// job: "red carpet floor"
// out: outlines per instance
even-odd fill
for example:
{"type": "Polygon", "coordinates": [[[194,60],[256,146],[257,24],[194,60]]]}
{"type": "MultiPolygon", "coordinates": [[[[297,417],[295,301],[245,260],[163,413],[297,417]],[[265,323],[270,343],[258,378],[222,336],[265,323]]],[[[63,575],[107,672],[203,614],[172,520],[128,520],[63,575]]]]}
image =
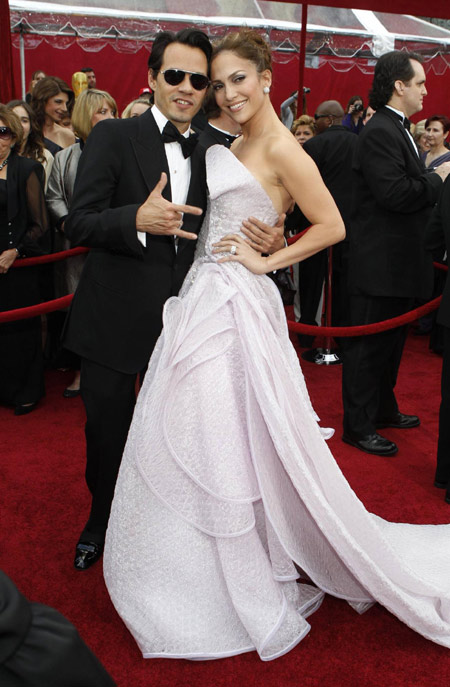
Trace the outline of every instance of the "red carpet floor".
{"type": "MultiPolygon", "coordinates": [[[[132,638],[114,611],[103,582],[101,564],[82,574],[72,568],[73,549],[87,513],[88,497],[83,478],[84,464],[83,407],[80,399],[68,400],[62,398],[62,390],[71,380],[71,374],[52,371],[47,374],[47,395],[34,413],[16,418],[10,409],[0,408],[1,465],[2,497],[0,506],[1,542],[0,565],[30,599],[53,605],[76,625],[81,635],[102,661],[121,687],[179,687],[190,684],[200,687],[342,687],[430,687],[450,685],[450,651],[423,639],[378,605],[360,617],[343,601],[327,597],[320,609],[310,619],[312,631],[290,654],[271,663],[262,663],[254,653],[212,662],[190,662],[179,660],[143,660],[132,638]]],[[[398,442],[400,449],[398,456],[384,459],[363,454],[341,442],[340,366],[324,367],[302,363],[314,405],[322,420],[322,426],[336,426],[336,435],[330,442],[331,449],[353,488],[369,510],[387,519],[415,523],[450,523],[450,507],[443,502],[443,492],[433,488],[441,359],[427,350],[427,341],[422,337],[409,337],[398,384],[398,396],[403,412],[421,414],[422,426],[408,431],[384,430],[384,434],[398,442]]]]}

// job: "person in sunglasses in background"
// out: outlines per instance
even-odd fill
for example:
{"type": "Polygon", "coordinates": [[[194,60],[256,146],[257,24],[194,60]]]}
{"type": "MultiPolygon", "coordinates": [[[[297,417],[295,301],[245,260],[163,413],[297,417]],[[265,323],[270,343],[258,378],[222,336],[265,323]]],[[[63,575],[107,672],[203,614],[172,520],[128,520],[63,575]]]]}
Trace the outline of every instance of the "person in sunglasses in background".
{"type": "MultiPolygon", "coordinates": [[[[177,33],[162,32],[157,35],[148,63],[148,83],[154,94],[154,107],[137,118],[100,122],[89,136],[80,160],[71,209],[65,224],[65,233],[74,246],[91,247],[68,317],[62,345],[81,356],[81,394],[86,410],[87,469],[85,478],[92,497],[90,514],[77,543],[74,565],[77,570],[86,570],[101,556],[116,479],[136,399],[136,376],[142,378],[162,326],[162,306],[169,297],[177,294],[192,261],[206,201],[204,151],[190,130],[191,120],[200,109],[209,84],[209,66],[212,49],[206,34],[195,29],[184,29],[177,33]]],[[[265,242],[264,252],[271,252],[284,243],[281,224],[265,242]]],[[[256,246],[264,233],[258,227],[249,231],[252,246],[256,246]]]]}

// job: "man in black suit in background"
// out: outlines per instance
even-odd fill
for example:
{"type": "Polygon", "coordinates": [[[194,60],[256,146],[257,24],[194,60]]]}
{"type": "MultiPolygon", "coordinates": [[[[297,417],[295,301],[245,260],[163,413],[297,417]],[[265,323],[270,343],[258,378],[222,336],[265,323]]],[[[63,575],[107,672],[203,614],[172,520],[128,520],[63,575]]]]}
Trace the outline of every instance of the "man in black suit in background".
{"type": "MultiPolygon", "coordinates": [[[[139,117],[126,120],[108,120],[95,127],[88,139],[80,160],[71,211],[65,224],[65,232],[73,244],[91,247],[70,311],[64,334],[64,346],[81,356],[81,393],[87,416],[85,432],[87,451],[86,481],[92,497],[90,514],[76,548],[75,569],[86,570],[101,556],[117,475],[135,404],[136,377],[144,374],[152,351],[161,330],[163,305],[168,298],[177,294],[191,264],[206,202],[206,183],[203,148],[197,145],[197,135],[190,135],[190,122],[201,106],[209,83],[208,74],[212,48],[206,35],[196,29],[186,29],[177,33],[163,32],[156,37],[149,60],[149,84],[156,98],[154,107],[139,117]]],[[[284,245],[280,225],[274,229],[250,225],[248,232],[251,245],[262,252],[271,252],[284,245]]]]}
{"type": "MultiPolygon", "coordinates": [[[[332,247],[332,324],[336,326],[348,325],[348,248],[351,231],[350,220],[352,197],[352,161],[358,138],[350,130],[341,124],[345,113],[338,101],[330,100],[322,103],[318,106],[315,115],[317,135],[306,141],[303,148],[314,160],[329,191],[334,199],[345,224],[346,232],[346,239],[332,247]]],[[[312,313],[317,311],[327,267],[327,251],[325,250],[314,256],[322,267],[319,271],[319,278],[312,313]],[[320,264],[318,256],[323,258],[320,264]]],[[[303,269],[303,262],[300,266],[300,279],[302,282],[303,269]]],[[[306,283],[307,291],[311,287],[306,283]]],[[[315,279],[311,273],[310,279],[315,279]]]]}
{"type": "MultiPolygon", "coordinates": [[[[409,131],[409,117],[422,109],[422,101],[426,94],[424,70],[418,56],[397,50],[381,56],[376,66],[369,103],[377,112],[360,133],[354,158],[352,186],[353,194],[350,243],[350,307],[351,325],[363,325],[399,316],[412,309],[415,299],[430,297],[432,282],[432,267],[431,254],[425,250],[425,230],[431,209],[438,199],[443,180],[449,172],[450,164],[442,165],[433,173],[427,173],[409,131]]],[[[345,349],[343,373],[344,441],[366,452],[386,456],[396,454],[397,445],[377,433],[377,428],[390,427],[405,429],[420,425],[418,416],[402,414],[399,410],[394,391],[406,334],[406,327],[400,327],[389,331],[351,339],[345,349]]]]}
{"type": "MultiPolygon", "coordinates": [[[[445,501],[450,505],[450,280],[447,274],[441,305],[438,313],[437,322],[443,326],[444,338],[444,345],[441,384],[441,400],[439,416],[439,432],[437,452],[437,460],[434,485],[438,488],[445,490],[445,501]]],[[[431,250],[438,248],[447,249],[447,263],[450,249],[450,178],[446,179],[439,201],[433,212],[428,228],[430,236],[429,246],[431,250]]]]}

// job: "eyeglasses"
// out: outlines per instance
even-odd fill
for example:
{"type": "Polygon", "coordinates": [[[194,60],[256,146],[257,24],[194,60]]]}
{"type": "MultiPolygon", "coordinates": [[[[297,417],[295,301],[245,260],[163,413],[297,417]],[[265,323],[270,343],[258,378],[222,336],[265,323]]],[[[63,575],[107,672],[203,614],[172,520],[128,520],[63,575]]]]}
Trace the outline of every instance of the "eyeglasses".
{"type": "Polygon", "coordinates": [[[327,117],[332,118],[336,117],[335,116],[331,114],[314,114],[314,118],[316,122],[318,120],[321,118],[327,117]]]}
{"type": "Polygon", "coordinates": [[[206,75],[199,73],[176,69],[168,69],[160,72],[164,77],[165,81],[171,86],[175,86],[180,84],[184,81],[186,74],[189,74],[190,82],[194,89],[200,91],[206,89],[210,82],[206,75]]]}
{"type": "Polygon", "coordinates": [[[12,137],[13,135],[11,128],[7,126],[0,126],[0,139],[7,139],[12,137]]]}

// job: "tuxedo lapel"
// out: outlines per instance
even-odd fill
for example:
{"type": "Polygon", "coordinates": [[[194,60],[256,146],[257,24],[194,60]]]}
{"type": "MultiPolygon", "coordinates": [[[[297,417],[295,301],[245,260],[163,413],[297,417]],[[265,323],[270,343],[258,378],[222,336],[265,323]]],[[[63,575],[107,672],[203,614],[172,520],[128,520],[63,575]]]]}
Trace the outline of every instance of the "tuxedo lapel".
{"type": "Polygon", "coordinates": [[[424,169],[424,165],[418,154],[417,150],[402,122],[397,114],[388,108],[383,108],[382,112],[391,119],[397,128],[400,132],[404,140],[405,140],[414,159],[417,163],[418,167],[422,170],[424,169]]]}
{"type": "Polygon", "coordinates": [[[138,165],[146,184],[149,193],[153,190],[160,178],[162,171],[167,174],[168,181],[162,193],[163,197],[171,201],[170,173],[164,147],[158,127],[150,110],[137,118],[137,133],[135,137],[131,137],[131,141],[138,165]]]}
{"type": "MultiPolygon", "coordinates": [[[[201,146],[197,145],[191,157],[191,175],[186,204],[204,209],[205,208],[206,190],[205,151],[201,146]]],[[[184,230],[198,234],[204,218],[189,214],[184,216],[183,228],[184,230]]],[[[189,239],[180,239],[178,245],[178,253],[185,248],[187,244],[192,243],[189,239]]]]}

